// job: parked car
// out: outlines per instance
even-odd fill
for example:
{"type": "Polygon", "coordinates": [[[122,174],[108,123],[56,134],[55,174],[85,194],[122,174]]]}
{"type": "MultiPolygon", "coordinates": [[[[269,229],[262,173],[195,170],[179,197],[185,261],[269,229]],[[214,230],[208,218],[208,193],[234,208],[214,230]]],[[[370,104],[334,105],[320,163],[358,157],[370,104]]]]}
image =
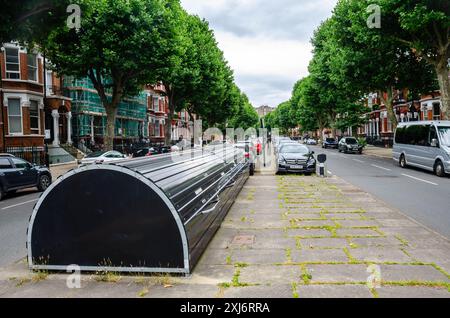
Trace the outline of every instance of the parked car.
{"type": "Polygon", "coordinates": [[[306,142],[307,145],[316,145],[318,144],[316,140],[311,138],[309,139],[307,139],[306,142]]]}
{"type": "Polygon", "coordinates": [[[279,152],[280,148],[284,146],[285,145],[290,144],[299,145],[299,143],[290,139],[284,139],[279,142],[275,148],[275,154],[276,156],[279,152]]]}
{"type": "Polygon", "coordinates": [[[21,189],[33,187],[37,187],[39,191],[44,191],[52,184],[52,178],[50,170],[46,167],[36,165],[32,164],[27,161],[8,154],[0,154],[0,201],[4,198],[5,194],[14,192],[21,189]]]}
{"type": "Polygon", "coordinates": [[[160,152],[156,149],[152,147],[144,147],[134,152],[132,155],[133,158],[139,158],[152,156],[160,154],[158,153],[160,152]]]}
{"type": "Polygon", "coordinates": [[[132,157],[135,158],[147,157],[162,154],[170,153],[171,151],[171,147],[169,146],[157,146],[153,147],[144,147],[137,150],[132,154],[132,157]]]}
{"type": "Polygon", "coordinates": [[[120,160],[124,160],[127,156],[117,151],[101,151],[99,152],[94,152],[85,156],[81,161],[81,165],[98,164],[112,162],[120,160]]]}
{"type": "Polygon", "coordinates": [[[234,145],[236,148],[244,150],[244,153],[246,160],[250,161],[250,175],[253,176],[255,171],[256,161],[256,150],[253,144],[250,140],[246,141],[239,141],[234,145]]]}
{"type": "Polygon", "coordinates": [[[303,145],[299,144],[284,144],[280,149],[277,158],[278,163],[277,168],[277,173],[284,172],[292,172],[296,173],[299,172],[307,174],[313,174],[316,170],[316,161],[314,157],[314,152],[307,147],[303,145]]]}
{"type": "Polygon", "coordinates": [[[403,169],[408,166],[412,166],[434,172],[437,176],[442,177],[450,173],[450,121],[438,121],[434,122],[430,121],[426,122],[418,122],[402,123],[398,125],[395,133],[393,153],[393,158],[403,169]]]}
{"type": "Polygon", "coordinates": [[[158,146],[160,147],[156,147],[156,151],[157,150],[159,154],[163,154],[170,153],[171,151],[171,146],[158,146]]]}
{"type": "Polygon", "coordinates": [[[322,146],[322,148],[326,149],[329,148],[337,149],[338,147],[338,141],[336,139],[332,138],[326,138],[323,143],[322,146]]]}
{"type": "Polygon", "coordinates": [[[339,152],[350,153],[357,153],[362,154],[364,146],[360,145],[357,139],[353,137],[345,137],[340,140],[338,147],[339,152]]]}

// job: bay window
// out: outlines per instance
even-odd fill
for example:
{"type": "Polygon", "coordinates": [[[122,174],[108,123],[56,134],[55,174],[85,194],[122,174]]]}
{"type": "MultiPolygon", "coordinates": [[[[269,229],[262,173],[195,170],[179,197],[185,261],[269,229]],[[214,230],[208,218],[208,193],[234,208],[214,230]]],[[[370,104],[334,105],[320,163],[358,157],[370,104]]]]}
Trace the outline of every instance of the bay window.
{"type": "Polygon", "coordinates": [[[22,113],[20,99],[18,98],[9,98],[8,101],[8,121],[9,133],[12,134],[18,134],[23,133],[22,126],[22,113]]]}
{"type": "Polygon", "coordinates": [[[19,53],[19,49],[17,48],[6,47],[5,49],[6,67],[6,78],[9,79],[20,79],[20,72],[19,53]]]}

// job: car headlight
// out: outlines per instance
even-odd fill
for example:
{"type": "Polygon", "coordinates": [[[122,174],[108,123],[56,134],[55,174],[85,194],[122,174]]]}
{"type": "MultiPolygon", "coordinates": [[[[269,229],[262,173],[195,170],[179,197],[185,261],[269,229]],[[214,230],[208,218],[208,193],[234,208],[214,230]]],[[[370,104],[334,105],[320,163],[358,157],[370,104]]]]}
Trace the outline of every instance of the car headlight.
{"type": "Polygon", "coordinates": [[[278,161],[279,164],[284,164],[285,163],[285,159],[283,158],[279,158],[278,161]]]}
{"type": "Polygon", "coordinates": [[[307,163],[308,165],[312,165],[316,164],[316,160],[314,158],[310,158],[307,163]]]}

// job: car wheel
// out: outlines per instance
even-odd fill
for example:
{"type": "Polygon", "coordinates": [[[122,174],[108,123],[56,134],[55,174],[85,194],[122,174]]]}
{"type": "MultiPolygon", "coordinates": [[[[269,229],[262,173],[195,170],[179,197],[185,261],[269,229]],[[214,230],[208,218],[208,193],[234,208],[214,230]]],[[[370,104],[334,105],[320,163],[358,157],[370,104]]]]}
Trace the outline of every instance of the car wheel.
{"type": "Polygon", "coordinates": [[[5,195],[5,191],[4,193],[3,189],[0,189],[0,201],[3,200],[3,199],[5,195]]]}
{"type": "Polygon", "coordinates": [[[38,185],[37,186],[39,191],[44,191],[50,186],[51,182],[51,180],[49,176],[45,174],[44,174],[39,177],[38,185]]]}
{"type": "Polygon", "coordinates": [[[435,174],[439,177],[444,177],[445,175],[445,169],[443,163],[439,160],[438,160],[435,165],[434,171],[435,169],[435,174]]]}
{"type": "Polygon", "coordinates": [[[401,155],[399,163],[401,168],[405,168],[407,167],[406,160],[405,156],[403,155],[401,155]]]}

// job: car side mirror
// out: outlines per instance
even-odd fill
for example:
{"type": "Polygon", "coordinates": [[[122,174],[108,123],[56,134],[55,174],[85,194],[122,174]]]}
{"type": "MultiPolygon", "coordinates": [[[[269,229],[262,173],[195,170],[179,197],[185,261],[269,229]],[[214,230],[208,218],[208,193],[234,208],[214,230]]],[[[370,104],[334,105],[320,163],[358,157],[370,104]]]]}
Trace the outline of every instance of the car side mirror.
{"type": "Polygon", "coordinates": [[[314,155],[315,153],[315,151],[311,151],[311,154],[314,155]]]}
{"type": "Polygon", "coordinates": [[[438,147],[439,143],[437,139],[432,139],[431,144],[432,147],[438,147]]]}

